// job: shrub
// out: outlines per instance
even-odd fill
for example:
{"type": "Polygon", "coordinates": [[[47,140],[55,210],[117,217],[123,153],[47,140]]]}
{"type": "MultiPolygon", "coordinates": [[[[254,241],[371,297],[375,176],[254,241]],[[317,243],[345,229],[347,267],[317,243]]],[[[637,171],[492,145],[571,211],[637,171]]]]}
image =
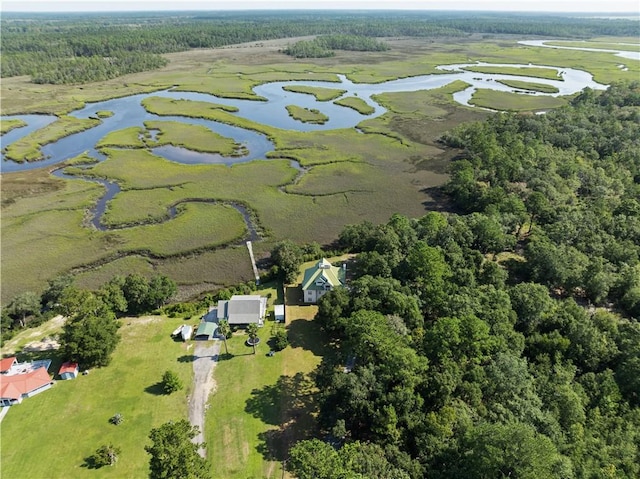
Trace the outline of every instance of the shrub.
{"type": "Polygon", "coordinates": [[[183,388],[183,384],[182,382],[175,372],[168,370],[163,374],[162,381],[163,389],[166,394],[170,394],[183,388]]]}
{"type": "Polygon", "coordinates": [[[118,456],[121,452],[120,448],[117,448],[112,445],[104,445],[99,448],[96,451],[89,459],[93,466],[97,468],[108,465],[112,466],[118,461],[118,456]]]}
{"type": "Polygon", "coordinates": [[[275,332],[273,339],[273,343],[275,351],[280,351],[286,348],[289,343],[287,334],[284,329],[280,329],[275,332]]]}
{"type": "Polygon", "coordinates": [[[119,425],[124,421],[124,419],[122,415],[123,414],[117,413],[109,419],[110,424],[119,425]]]}

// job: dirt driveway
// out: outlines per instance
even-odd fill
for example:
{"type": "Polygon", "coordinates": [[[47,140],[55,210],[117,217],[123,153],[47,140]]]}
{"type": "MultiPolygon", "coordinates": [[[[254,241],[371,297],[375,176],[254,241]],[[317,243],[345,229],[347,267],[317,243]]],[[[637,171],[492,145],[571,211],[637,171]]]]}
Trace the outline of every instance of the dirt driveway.
{"type": "MultiPolygon", "coordinates": [[[[210,394],[215,391],[216,385],[212,375],[214,367],[217,363],[220,347],[220,341],[196,341],[193,353],[194,357],[193,365],[194,373],[194,378],[193,391],[189,398],[189,420],[191,424],[199,427],[200,434],[192,440],[196,443],[200,443],[204,442],[204,434],[205,414],[208,407],[207,404],[210,394]]],[[[200,448],[199,452],[202,457],[206,457],[206,452],[204,448],[200,448]]]]}

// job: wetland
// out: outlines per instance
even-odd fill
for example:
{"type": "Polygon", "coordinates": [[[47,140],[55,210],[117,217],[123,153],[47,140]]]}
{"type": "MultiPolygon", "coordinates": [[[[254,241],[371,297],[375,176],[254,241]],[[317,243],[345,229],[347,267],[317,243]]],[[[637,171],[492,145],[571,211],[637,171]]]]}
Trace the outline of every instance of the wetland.
{"type": "MultiPolygon", "coordinates": [[[[90,271],[96,270],[96,279],[104,265],[128,255],[140,256],[151,267],[169,271],[180,262],[179,285],[222,285],[251,276],[244,257],[232,272],[197,266],[197,257],[211,256],[222,249],[230,255],[239,239],[260,236],[256,252],[263,255],[275,241],[288,238],[304,242],[330,243],[343,225],[361,220],[384,221],[395,212],[417,216],[429,208],[439,208],[429,192],[444,181],[447,158],[455,153],[443,150],[437,137],[462,119],[481,118],[492,110],[541,110],[561,105],[584,88],[603,89],[607,87],[590,72],[540,55],[537,62],[504,61],[516,44],[509,48],[494,45],[502,54],[491,61],[455,62],[460,56],[449,54],[450,63],[423,67],[423,75],[413,66],[430,57],[420,48],[410,48],[399,40],[394,60],[382,52],[352,60],[353,65],[364,61],[368,69],[350,67],[342,57],[304,65],[287,63],[256,73],[282,43],[274,42],[258,48],[267,53],[258,61],[253,46],[186,54],[172,61],[184,65],[201,65],[204,57],[223,66],[218,84],[226,86],[233,75],[240,81],[226,91],[208,87],[206,93],[172,68],[152,79],[148,76],[134,89],[146,91],[127,95],[125,88],[114,98],[85,103],[81,108],[62,109],[60,115],[16,114],[1,117],[8,130],[3,136],[3,182],[18,182],[32,169],[36,194],[28,197],[12,187],[3,193],[3,214],[10,231],[3,235],[5,248],[20,248],[19,234],[33,235],[35,224],[24,219],[35,218],[48,231],[32,243],[38,253],[19,252],[3,265],[4,271],[16,271],[34,260],[43,262],[49,275],[82,269],[86,284],[93,287],[90,271]],[[226,215],[232,236],[212,229],[210,236],[194,234],[193,241],[181,241],[183,230],[200,226],[212,210],[198,205],[230,206],[237,216],[226,215]],[[57,216],[64,216],[73,226],[65,233],[81,239],[76,258],[51,262],[45,255],[60,248],[54,233],[57,216]],[[407,62],[405,76],[393,78],[383,73],[401,58],[407,62]],[[158,242],[145,245],[138,238],[151,235],[185,247],[164,248],[158,242]],[[240,84],[246,89],[241,94],[233,90],[240,84]],[[250,75],[250,82],[239,80],[250,75]]],[[[3,298],[25,288],[38,289],[41,279],[27,278],[24,283],[3,289],[3,298]]],[[[9,82],[2,90],[29,89],[28,84],[9,82]]],[[[440,52],[433,58],[439,61],[446,57],[440,52]]]]}

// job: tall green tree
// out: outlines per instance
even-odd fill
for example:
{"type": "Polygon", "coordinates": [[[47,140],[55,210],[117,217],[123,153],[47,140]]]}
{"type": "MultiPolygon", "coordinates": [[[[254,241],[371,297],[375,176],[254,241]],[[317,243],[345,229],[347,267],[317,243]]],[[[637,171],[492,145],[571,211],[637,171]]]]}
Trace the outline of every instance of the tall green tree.
{"type": "Polygon", "coordinates": [[[231,329],[227,320],[221,320],[218,325],[218,330],[220,335],[222,336],[225,348],[225,352],[228,356],[228,350],[227,341],[228,337],[231,333],[231,329]]]}
{"type": "Polygon", "coordinates": [[[256,354],[256,344],[258,336],[258,326],[254,323],[250,323],[247,327],[246,331],[249,337],[250,344],[252,345],[253,349],[253,354],[256,354]]]}
{"type": "Polygon", "coordinates": [[[81,364],[85,367],[104,366],[108,365],[111,359],[111,355],[119,342],[120,338],[118,331],[120,324],[116,319],[115,315],[100,298],[89,292],[85,291],[79,293],[74,293],[73,306],[63,300],[69,313],[60,338],[61,350],[67,359],[81,364]]]}
{"type": "Polygon", "coordinates": [[[44,292],[42,293],[41,300],[42,305],[48,308],[53,308],[58,302],[63,295],[65,289],[73,285],[75,279],[70,275],[61,275],[48,281],[48,285],[44,292]]]}
{"type": "Polygon", "coordinates": [[[182,419],[177,421],[170,421],[157,428],[152,429],[149,436],[153,444],[145,446],[145,450],[150,456],[150,479],[208,479],[210,475],[206,460],[198,454],[198,449],[205,445],[191,442],[199,432],[198,426],[193,426],[187,421],[182,419]]]}
{"type": "Polygon", "coordinates": [[[39,313],[41,305],[39,296],[33,292],[28,291],[18,295],[12,299],[7,308],[11,316],[13,316],[18,322],[20,326],[24,328],[27,322],[27,317],[39,313]]]}
{"type": "Polygon", "coordinates": [[[296,280],[303,257],[303,252],[300,246],[289,240],[285,240],[276,244],[276,245],[271,252],[271,258],[276,267],[279,274],[283,279],[285,283],[292,283],[296,280]]]}

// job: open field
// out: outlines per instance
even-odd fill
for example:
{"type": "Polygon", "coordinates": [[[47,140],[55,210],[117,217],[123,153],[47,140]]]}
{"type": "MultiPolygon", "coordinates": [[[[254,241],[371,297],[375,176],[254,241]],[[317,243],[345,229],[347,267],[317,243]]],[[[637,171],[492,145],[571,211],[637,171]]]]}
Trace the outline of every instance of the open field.
{"type": "MultiPolygon", "coordinates": [[[[173,341],[170,336],[171,330],[184,321],[156,316],[121,320],[123,325],[120,329],[122,340],[114,353],[112,362],[108,367],[91,370],[90,374],[68,381],[58,381],[51,389],[12,407],[1,423],[2,447],[0,452],[2,477],[63,479],[70,478],[101,478],[144,477],[148,475],[149,456],[144,450],[150,430],[171,419],[186,418],[187,410],[186,406],[193,372],[190,362],[183,360],[188,354],[188,344],[173,341]],[[90,470],[84,460],[102,445],[111,443],[122,450],[116,466],[90,470]],[[162,374],[169,369],[176,371],[186,388],[169,396],[162,394],[159,384],[162,374]],[[116,427],[107,421],[116,413],[123,414],[124,422],[116,427]]],[[[54,359],[50,371],[56,371],[63,360],[53,352],[42,352],[39,357],[54,359]]],[[[55,334],[45,323],[42,334],[55,334]]]]}
{"type": "MultiPolygon", "coordinates": [[[[94,285],[124,264],[127,254],[136,259],[130,265],[141,272],[158,271],[179,281],[180,297],[252,278],[247,252],[230,244],[221,249],[221,244],[240,233],[240,220],[230,212],[231,233],[223,234],[214,226],[209,234],[204,211],[222,211],[212,205],[190,203],[181,217],[165,222],[169,208],[186,200],[201,202],[233,202],[245,205],[255,218],[264,239],[253,244],[260,259],[276,241],[286,238],[303,242],[331,243],[345,224],[363,221],[384,222],[395,212],[416,217],[431,209],[447,207],[435,202],[429,191],[445,182],[447,163],[457,152],[443,150],[438,140],[445,131],[464,121],[483,118],[488,112],[456,106],[450,95],[467,87],[460,81],[441,88],[423,92],[382,94],[375,98],[390,111],[383,116],[361,122],[356,129],[304,132],[282,130],[234,116],[226,107],[199,102],[152,97],[144,103],[149,110],[162,114],[203,117],[261,132],[274,142],[275,149],[266,160],[234,165],[181,165],[152,155],[146,142],[138,139],[142,129],[120,130],[101,139],[108,159],[81,173],[118,182],[122,190],[108,205],[103,222],[113,227],[136,225],[134,229],[102,232],[87,226],[87,212],[102,194],[103,187],[86,181],[53,179],[44,171],[2,174],[2,303],[24,290],[41,291],[48,279],[68,271],[80,272],[81,285],[94,285]],[[304,170],[294,169],[289,160],[297,160],[304,170]]],[[[292,39],[261,42],[208,50],[198,50],[166,55],[170,63],[158,71],[135,74],[91,85],[34,85],[23,77],[2,79],[2,113],[49,112],[62,115],[91,101],[170,88],[211,93],[226,97],[257,98],[251,87],[270,80],[337,80],[340,73],[355,82],[375,82],[436,72],[437,65],[480,61],[506,63],[526,63],[586,69],[600,82],[637,78],[640,73],[638,62],[628,62],[628,72],[619,68],[620,59],[611,54],[536,48],[516,44],[519,39],[505,36],[483,39],[475,35],[465,39],[434,41],[426,39],[387,39],[391,49],[384,52],[338,52],[334,58],[299,61],[278,52],[292,39]]],[[[477,105],[492,108],[539,110],[563,105],[564,99],[480,92],[472,99],[477,105]]],[[[191,149],[230,147],[230,142],[192,129],[178,130],[166,127],[164,141],[191,149]]],[[[311,88],[304,92],[328,99],[336,91],[311,88]]],[[[52,139],[68,133],[55,122],[57,133],[46,133],[52,139]]],[[[25,147],[33,153],[36,144],[48,141],[31,139],[25,147]]]]}

